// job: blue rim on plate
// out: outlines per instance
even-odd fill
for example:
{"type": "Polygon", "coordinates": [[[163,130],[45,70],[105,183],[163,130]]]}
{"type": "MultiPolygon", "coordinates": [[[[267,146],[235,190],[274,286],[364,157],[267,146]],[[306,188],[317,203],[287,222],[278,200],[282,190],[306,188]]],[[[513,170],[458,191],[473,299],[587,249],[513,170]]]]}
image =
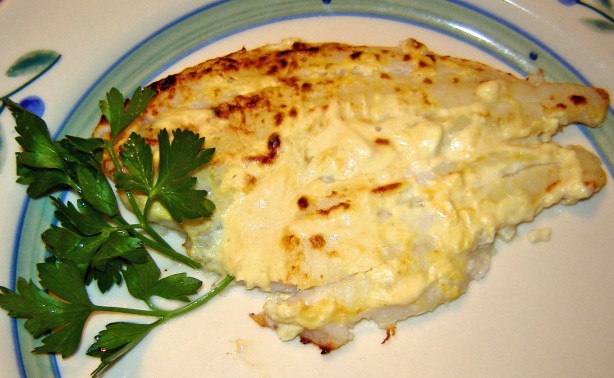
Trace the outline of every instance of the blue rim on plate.
{"type": "MultiPolygon", "coordinates": [[[[447,35],[477,47],[500,60],[517,71],[525,74],[540,68],[545,68],[549,79],[555,81],[589,83],[570,64],[538,38],[525,32],[513,24],[473,5],[460,1],[416,1],[389,0],[385,1],[305,0],[291,0],[287,1],[267,0],[252,2],[237,0],[228,0],[215,3],[196,10],[162,28],[126,53],[86,90],[61,127],[56,137],[66,134],[88,136],[99,118],[98,101],[104,97],[107,90],[114,86],[124,93],[130,93],[136,87],[146,83],[166,68],[195,51],[237,33],[273,23],[302,18],[325,17],[341,17],[376,18],[406,23],[447,35]]],[[[13,287],[17,276],[36,279],[36,264],[43,256],[43,248],[39,238],[32,236],[41,234],[52,221],[54,209],[49,200],[33,201],[25,200],[13,252],[11,279],[13,287]],[[26,251],[41,251],[36,253],[26,251]]],[[[55,356],[35,356],[30,353],[36,343],[23,328],[21,320],[13,322],[13,338],[21,374],[31,377],[61,375],[55,356]]],[[[594,144],[612,174],[614,154],[614,122],[611,109],[607,122],[610,126],[595,130],[583,130],[588,139],[594,144]]]]}

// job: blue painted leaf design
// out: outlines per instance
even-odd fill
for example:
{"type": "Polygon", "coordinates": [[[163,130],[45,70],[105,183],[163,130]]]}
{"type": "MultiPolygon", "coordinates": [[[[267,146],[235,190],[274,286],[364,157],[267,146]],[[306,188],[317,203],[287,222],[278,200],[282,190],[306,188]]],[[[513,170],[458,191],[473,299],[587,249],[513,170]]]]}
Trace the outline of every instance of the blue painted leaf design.
{"type": "Polygon", "coordinates": [[[607,20],[601,19],[583,19],[582,21],[587,25],[592,28],[598,31],[603,32],[614,32],[614,23],[611,22],[607,20]]]}
{"type": "Polygon", "coordinates": [[[6,75],[10,77],[24,76],[25,75],[39,73],[47,68],[59,58],[60,54],[52,50],[35,50],[21,56],[6,70],[6,75]]]}

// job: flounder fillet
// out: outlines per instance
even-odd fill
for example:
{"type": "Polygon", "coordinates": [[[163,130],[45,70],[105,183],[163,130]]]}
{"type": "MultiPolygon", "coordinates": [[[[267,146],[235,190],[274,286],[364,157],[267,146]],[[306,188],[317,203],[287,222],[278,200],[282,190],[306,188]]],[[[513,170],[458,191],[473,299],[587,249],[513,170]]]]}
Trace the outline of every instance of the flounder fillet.
{"type": "MultiPolygon", "coordinates": [[[[158,222],[186,232],[188,252],[212,271],[231,274],[243,285],[272,293],[260,314],[251,316],[259,323],[277,330],[282,340],[297,337],[318,344],[325,353],[352,339],[351,327],[365,318],[389,330],[400,320],[429,311],[462,295],[471,279],[479,278],[489,267],[490,247],[498,235],[510,240],[517,224],[530,221],[543,209],[558,203],[571,204],[591,196],[606,183],[598,158],[579,147],[563,147],[550,140],[565,124],[580,123],[593,127],[599,125],[606,115],[610,97],[605,90],[572,84],[547,84],[539,74],[524,80],[476,62],[435,54],[412,38],[393,48],[353,46],[336,43],[312,44],[294,40],[213,59],[151,84],[157,93],[145,113],[124,132],[115,147],[119,150],[132,131],[143,135],[155,149],[159,129],[187,128],[207,138],[207,146],[216,148],[214,159],[197,177],[218,207],[212,219],[176,225],[161,207],[154,209],[158,222]]],[[[109,126],[103,119],[94,133],[108,139],[109,126]]],[[[112,163],[105,161],[107,173],[112,174],[112,163]]]]}

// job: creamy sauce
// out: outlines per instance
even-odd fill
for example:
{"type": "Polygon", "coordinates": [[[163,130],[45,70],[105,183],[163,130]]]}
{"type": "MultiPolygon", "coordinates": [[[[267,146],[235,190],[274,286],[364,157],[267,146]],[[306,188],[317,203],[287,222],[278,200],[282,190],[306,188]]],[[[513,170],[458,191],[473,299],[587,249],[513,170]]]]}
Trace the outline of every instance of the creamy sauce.
{"type": "MultiPolygon", "coordinates": [[[[399,319],[429,311],[463,294],[470,280],[481,277],[487,270],[490,256],[489,247],[497,237],[512,240],[517,224],[530,221],[543,209],[560,202],[571,203],[590,196],[605,183],[598,159],[581,149],[556,145],[550,139],[563,125],[575,121],[596,125],[606,113],[607,93],[578,86],[537,85],[472,62],[434,55],[416,41],[408,41],[399,49],[358,48],[334,45],[317,47],[289,42],[253,53],[246,51],[185,71],[185,87],[164,92],[141,121],[149,130],[183,128],[194,130],[207,138],[207,145],[217,148],[213,162],[198,175],[199,185],[208,191],[217,208],[212,220],[185,222],[180,227],[188,235],[187,250],[210,270],[231,274],[243,285],[272,293],[264,308],[264,323],[276,329],[282,339],[291,339],[305,331],[352,324],[364,318],[374,319],[382,329],[393,325],[399,319]],[[190,80],[203,74],[207,81],[190,80]]],[[[153,215],[166,225],[171,224],[167,213],[158,205],[153,215]]]]}

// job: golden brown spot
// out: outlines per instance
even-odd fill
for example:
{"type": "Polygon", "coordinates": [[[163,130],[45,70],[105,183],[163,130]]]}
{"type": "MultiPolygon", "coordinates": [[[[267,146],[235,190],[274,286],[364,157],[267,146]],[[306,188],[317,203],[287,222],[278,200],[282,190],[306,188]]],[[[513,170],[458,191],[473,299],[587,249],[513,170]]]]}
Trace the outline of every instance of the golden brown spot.
{"type": "Polygon", "coordinates": [[[360,58],[363,53],[362,51],[357,51],[350,54],[350,58],[353,60],[356,60],[360,58]]]}
{"type": "Polygon", "coordinates": [[[609,102],[610,97],[609,92],[604,89],[600,88],[597,88],[596,91],[599,96],[604,100],[607,102],[609,102]]]}
{"type": "Polygon", "coordinates": [[[256,184],[257,180],[258,179],[254,176],[250,174],[246,174],[244,178],[244,191],[246,192],[252,189],[255,184],[256,184]]]}
{"type": "Polygon", "coordinates": [[[317,234],[310,237],[309,240],[313,249],[321,249],[326,245],[326,241],[322,235],[321,234],[317,234]]]}
{"type": "Polygon", "coordinates": [[[307,198],[308,197],[302,196],[298,199],[297,203],[298,207],[302,210],[307,209],[309,206],[309,202],[307,198]]]}
{"type": "Polygon", "coordinates": [[[385,138],[376,138],[375,141],[376,144],[379,145],[390,145],[390,140],[385,138]]]}
{"type": "Polygon", "coordinates": [[[551,192],[560,182],[561,181],[557,180],[553,182],[546,187],[546,192],[551,192]]]}
{"type": "Polygon", "coordinates": [[[283,237],[282,242],[283,245],[285,250],[293,250],[297,248],[300,244],[300,238],[294,234],[290,234],[283,237]]]}
{"type": "Polygon", "coordinates": [[[401,183],[398,182],[394,183],[388,184],[381,186],[380,186],[371,190],[372,193],[379,194],[387,192],[392,191],[398,188],[403,184],[401,183]]]}
{"type": "Polygon", "coordinates": [[[592,191],[592,192],[596,192],[600,187],[599,183],[595,181],[584,181],[583,183],[585,187],[592,191]]]}
{"type": "Polygon", "coordinates": [[[264,313],[257,314],[251,313],[249,315],[251,319],[255,321],[259,326],[263,327],[267,327],[268,325],[266,321],[266,317],[265,317],[264,313]]]}
{"type": "Polygon", "coordinates": [[[303,83],[301,86],[301,91],[304,92],[310,92],[312,89],[312,84],[308,83],[303,83]]]}
{"type": "Polygon", "coordinates": [[[431,78],[424,78],[423,81],[424,84],[432,84],[433,82],[431,78]]]}
{"type": "Polygon", "coordinates": [[[577,106],[586,105],[587,103],[587,98],[581,95],[571,95],[569,98],[572,103],[577,106]]]}
{"type": "Polygon", "coordinates": [[[387,79],[385,80],[391,79],[391,76],[387,73],[381,73],[380,76],[381,79],[387,79]]]}
{"type": "Polygon", "coordinates": [[[350,208],[350,205],[348,201],[346,201],[334,205],[327,209],[321,209],[317,210],[317,214],[320,215],[324,216],[328,216],[331,212],[339,209],[346,210],[350,208]]]}
{"type": "Polygon", "coordinates": [[[289,112],[289,116],[293,118],[295,118],[296,117],[298,112],[296,108],[294,107],[292,107],[289,112]]]}
{"type": "Polygon", "coordinates": [[[411,60],[411,55],[409,54],[404,54],[403,59],[403,61],[407,61],[411,60]]]}
{"type": "Polygon", "coordinates": [[[566,105],[562,103],[558,103],[556,106],[557,109],[564,110],[567,108],[567,105],[566,105]]]}

